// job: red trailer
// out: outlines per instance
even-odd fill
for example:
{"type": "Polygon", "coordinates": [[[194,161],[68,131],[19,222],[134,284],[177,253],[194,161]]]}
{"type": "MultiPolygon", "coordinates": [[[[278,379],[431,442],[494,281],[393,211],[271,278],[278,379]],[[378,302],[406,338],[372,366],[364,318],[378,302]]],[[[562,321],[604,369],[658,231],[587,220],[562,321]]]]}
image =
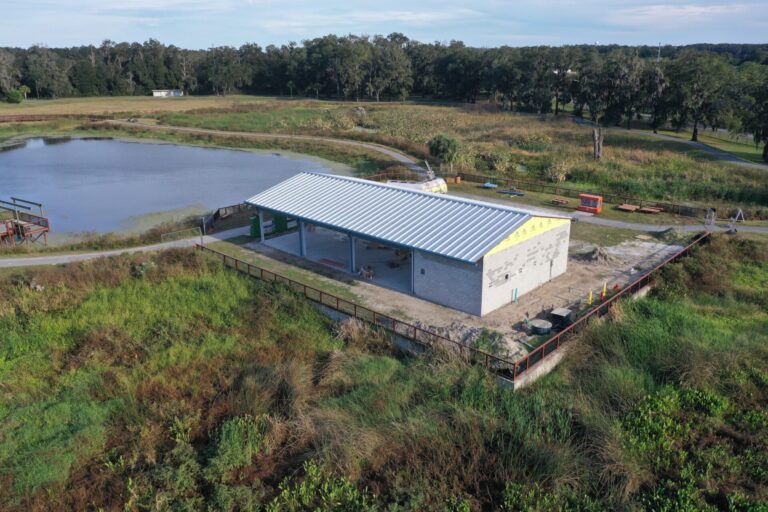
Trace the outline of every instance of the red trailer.
{"type": "Polygon", "coordinates": [[[590,194],[583,193],[579,195],[580,199],[580,204],[577,208],[578,210],[595,214],[598,214],[602,212],[603,200],[602,196],[590,194]]]}

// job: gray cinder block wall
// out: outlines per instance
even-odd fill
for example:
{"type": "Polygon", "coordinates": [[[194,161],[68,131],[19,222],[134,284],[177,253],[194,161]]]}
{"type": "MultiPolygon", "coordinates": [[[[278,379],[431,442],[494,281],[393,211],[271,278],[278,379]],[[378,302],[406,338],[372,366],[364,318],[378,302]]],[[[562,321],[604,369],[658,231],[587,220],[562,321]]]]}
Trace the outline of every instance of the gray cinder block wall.
{"type": "Polygon", "coordinates": [[[487,257],[476,265],[466,264],[441,257],[414,251],[414,294],[421,298],[481,317],[512,302],[516,288],[520,297],[565,272],[567,268],[570,222],[487,257]]]}
{"type": "Polygon", "coordinates": [[[418,297],[462,311],[481,316],[482,300],[482,285],[483,275],[481,266],[464,263],[433,255],[414,251],[414,294],[418,297]]]}

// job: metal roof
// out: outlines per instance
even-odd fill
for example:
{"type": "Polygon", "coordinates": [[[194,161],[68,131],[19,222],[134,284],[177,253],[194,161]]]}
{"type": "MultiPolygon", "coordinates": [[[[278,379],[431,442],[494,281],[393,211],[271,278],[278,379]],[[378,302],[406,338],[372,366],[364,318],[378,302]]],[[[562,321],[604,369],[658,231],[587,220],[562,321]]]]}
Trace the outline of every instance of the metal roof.
{"type": "Polygon", "coordinates": [[[257,207],[351,234],[475,264],[489,251],[535,214],[530,212],[494,204],[441,194],[428,193],[361,179],[318,173],[300,173],[245,201],[257,207]]]}

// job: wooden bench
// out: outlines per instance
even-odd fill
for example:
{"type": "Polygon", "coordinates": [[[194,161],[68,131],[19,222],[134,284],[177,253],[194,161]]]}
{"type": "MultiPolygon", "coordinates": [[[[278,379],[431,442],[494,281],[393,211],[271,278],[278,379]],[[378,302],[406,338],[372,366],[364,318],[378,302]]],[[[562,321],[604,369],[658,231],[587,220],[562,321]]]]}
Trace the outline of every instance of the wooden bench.
{"type": "Polygon", "coordinates": [[[567,199],[560,197],[556,197],[551,200],[551,204],[557,205],[564,206],[569,204],[569,201],[567,199]]]}
{"type": "Polygon", "coordinates": [[[627,203],[617,206],[618,210],[632,213],[638,211],[636,210],[640,210],[640,206],[631,204],[625,204],[627,203]]]}

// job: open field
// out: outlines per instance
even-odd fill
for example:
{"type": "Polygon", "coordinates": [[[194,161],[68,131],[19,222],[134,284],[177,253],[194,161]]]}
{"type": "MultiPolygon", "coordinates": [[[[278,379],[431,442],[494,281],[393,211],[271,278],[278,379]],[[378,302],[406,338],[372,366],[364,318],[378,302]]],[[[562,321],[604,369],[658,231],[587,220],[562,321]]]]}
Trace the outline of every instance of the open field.
{"type": "Polygon", "coordinates": [[[96,261],[80,265],[0,275],[0,427],[0,507],[7,510],[160,509],[378,510],[618,510],[756,510],[768,497],[768,350],[768,264],[765,246],[722,237],[665,273],[662,284],[650,297],[624,304],[581,336],[560,368],[529,390],[512,393],[479,368],[465,366],[446,353],[414,358],[393,354],[382,336],[357,323],[336,327],[287,290],[248,279],[190,251],[96,261]]]}
{"type": "Polygon", "coordinates": [[[239,95],[229,96],[189,96],[178,98],[157,98],[145,96],[96,97],[82,98],[69,98],[53,100],[39,100],[31,99],[19,104],[0,103],[0,115],[49,115],[53,114],[82,115],[132,114],[185,111],[198,109],[229,108],[263,102],[270,99],[266,97],[239,95]]]}
{"type": "Polygon", "coordinates": [[[331,133],[352,138],[377,141],[403,149],[417,156],[424,156],[426,142],[437,133],[448,133],[463,142],[453,169],[504,177],[516,173],[542,180],[563,179],[572,186],[661,200],[705,202],[714,200],[731,203],[764,204],[768,196],[768,186],[762,169],[750,169],[718,162],[685,144],[664,140],[655,140],[640,134],[610,130],[606,136],[604,159],[598,162],[591,159],[591,133],[589,128],[573,123],[570,117],[552,118],[499,112],[495,107],[475,105],[450,107],[397,104],[289,102],[271,101],[229,110],[164,114],[159,116],[164,124],[238,131],[266,131],[282,133],[331,133]]]}
{"type": "MultiPolygon", "coordinates": [[[[589,128],[575,123],[566,115],[557,118],[499,112],[493,105],[467,105],[453,106],[406,103],[346,103],[306,100],[278,100],[262,97],[233,96],[229,97],[192,97],[180,99],[134,98],[97,98],[32,102],[18,106],[0,106],[0,115],[26,108],[42,113],[48,105],[49,113],[108,112],[154,118],[167,125],[231,131],[320,135],[375,142],[399,149],[419,159],[427,156],[426,142],[439,132],[453,135],[462,142],[454,169],[481,173],[499,177],[517,175],[549,181],[562,179],[570,186],[590,191],[618,193],[642,198],[692,203],[707,206],[713,203],[761,209],[768,201],[768,182],[763,169],[747,168],[718,161],[682,142],[654,139],[643,134],[611,129],[606,136],[604,157],[600,162],[591,159],[591,133],[589,128]]],[[[263,141],[247,143],[252,147],[298,151],[353,165],[362,173],[370,173],[392,164],[359,150],[340,151],[323,143],[263,141]]],[[[151,136],[186,143],[244,147],[222,136],[162,135],[151,136]]],[[[90,125],[90,134],[111,133],[117,136],[149,137],[141,128],[130,129],[90,125]]],[[[0,125],[0,138],[10,136],[14,130],[0,125]]],[[[18,127],[19,132],[32,133],[28,127],[18,127]]],[[[40,129],[52,129],[50,123],[40,129]]]]}

